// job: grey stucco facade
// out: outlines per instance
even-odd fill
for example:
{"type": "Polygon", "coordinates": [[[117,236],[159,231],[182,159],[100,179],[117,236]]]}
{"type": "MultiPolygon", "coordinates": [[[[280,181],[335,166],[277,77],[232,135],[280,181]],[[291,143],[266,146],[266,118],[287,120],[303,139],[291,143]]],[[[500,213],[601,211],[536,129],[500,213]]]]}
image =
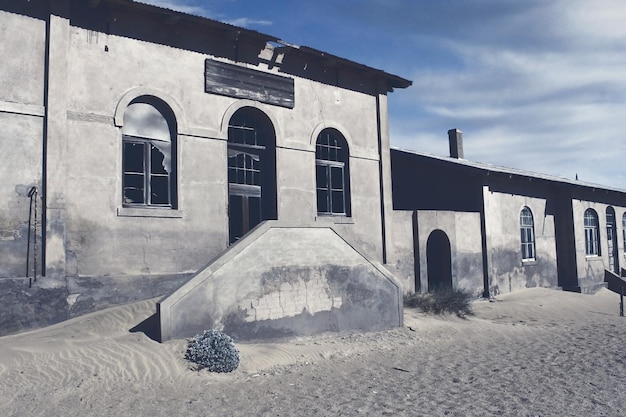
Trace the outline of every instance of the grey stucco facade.
{"type": "Polygon", "coordinates": [[[0,151],[5,160],[0,169],[0,335],[39,327],[114,305],[163,296],[159,304],[161,338],[182,337],[211,326],[226,329],[241,339],[352,329],[378,329],[400,325],[402,293],[452,287],[485,297],[535,286],[591,292],[603,285],[607,270],[620,275],[625,262],[626,191],[463,160],[461,131],[451,131],[450,159],[390,148],[387,97],[394,89],[410,87],[409,80],[310,48],[288,44],[274,37],[208,19],[127,0],[0,0],[0,151]]]}
{"type": "Polygon", "coordinates": [[[386,95],[395,88],[407,88],[411,81],[306,47],[287,45],[273,37],[207,19],[126,0],[79,1],[71,0],[35,0],[28,2],[0,1],[1,54],[0,89],[0,148],[7,161],[2,167],[0,296],[3,334],[48,324],[108,306],[168,294],[245,233],[264,220],[331,226],[375,261],[384,263],[391,232],[385,229],[392,212],[386,95]],[[342,143],[345,160],[320,163],[316,146],[323,134],[342,143]],[[136,119],[142,105],[160,117],[165,128],[137,138],[136,119]],[[318,182],[321,168],[342,174],[341,202],[318,182]],[[257,123],[254,134],[263,136],[264,143],[233,143],[233,128],[246,133],[245,116],[257,123]],[[326,207],[317,201],[325,190],[329,200],[326,207]],[[262,179],[247,181],[261,169],[262,179]],[[131,160],[139,149],[145,156],[131,160]],[[249,175],[238,184],[236,176],[249,175]]]}
{"type": "Polygon", "coordinates": [[[443,270],[443,274],[451,275],[451,286],[487,296],[491,296],[531,287],[561,288],[572,291],[593,292],[605,285],[605,269],[619,275],[625,259],[624,242],[626,235],[626,192],[597,185],[468,161],[460,158],[434,156],[392,148],[392,167],[394,210],[408,214],[394,217],[394,229],[414,229],[413,248],[406,240],[403,257],[413,256],[415,268],[415,281],[407,282],[414,291],[429,291],[442,272],[436,269],[431,273],[428,260],[429,239],[439,233],[448,238],[443,247],[449,251],[449,270],[443,270]],[[526,213],[530,226],[522,224],[521,213],[526,213]],[[523,234],[530,229],[532,238],[529,244],[523,234]],[[588,224],[587,215],[595,215],[595,224],[588,224]]]}

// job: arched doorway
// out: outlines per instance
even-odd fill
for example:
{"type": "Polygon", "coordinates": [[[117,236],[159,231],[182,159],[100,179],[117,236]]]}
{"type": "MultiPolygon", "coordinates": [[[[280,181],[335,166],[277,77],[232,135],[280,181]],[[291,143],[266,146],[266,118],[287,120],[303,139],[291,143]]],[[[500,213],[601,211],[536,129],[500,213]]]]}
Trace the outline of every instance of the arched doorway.
{"type": "Polygon", "coordinates": [[[428,285],[428,290],[433,291],[443,289],[452,289],[451,253],[450,242],[445,232],[438,230],[434,230],[427,239],[427,263],[428,285]]]}
{"type": "Polygon", "coordinates": [[[262,221],[277,218],[275,136],[275,130],[269,118],[259,109],[251,107],[243,107],[234,113],[229,122],[228,131],[228,169],[229,203],[228,209],[229,219],[229,240],[231,244],[238,240],[262,221]]]}

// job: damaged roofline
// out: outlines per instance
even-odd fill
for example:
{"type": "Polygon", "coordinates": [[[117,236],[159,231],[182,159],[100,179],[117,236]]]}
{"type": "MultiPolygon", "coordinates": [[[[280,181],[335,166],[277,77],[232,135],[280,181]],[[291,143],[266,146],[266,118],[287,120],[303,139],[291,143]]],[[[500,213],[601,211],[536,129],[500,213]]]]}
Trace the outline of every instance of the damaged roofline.
{"type": "MultiPolygon", "coordinates": [[[[379,77],[387,82],[387,91],[391,92],[396,88],[407,88],[412,85],[412,81],[386,72],[375,68],[312,48],[293,44],[282,40],[270,35],[204,17],[177,11],[132,0],[107,0],[110,2],[127,7],[131,7],[140,10],[152,12],[160,12],[164,16],[164,21],[177,23],[181,20],[188,20],[206,26],[231,31],[239,37],[243,35],[250,38],[263,41],[267,43],[281,45],[282,48],[331,62],[335,65],[341,65],[347,68],[367,73],[374,77],[379,77]]],[[[94,7],[100,5],[101,1],[98,1],[94,7]]]]}

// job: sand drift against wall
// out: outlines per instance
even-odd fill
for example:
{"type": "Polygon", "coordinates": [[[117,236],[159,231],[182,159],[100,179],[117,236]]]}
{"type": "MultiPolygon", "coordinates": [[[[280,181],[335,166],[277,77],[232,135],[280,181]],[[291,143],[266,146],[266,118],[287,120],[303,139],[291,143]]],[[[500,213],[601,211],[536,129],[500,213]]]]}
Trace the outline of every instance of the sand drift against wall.
{"type": "Polygon", "coordinates": [[[224,375],[190,371],[183,358],[186,341],[177,339],[160,345],[142,334],[127,331],[153,313],[154,301],[141,302],[81,317],[42,330],[0,338],[0,416],[77,416],[266,415],[276,416],[341,415],[560,416],[620,416],[626,414],[626,319],[619,316],[619,297],[605,289],[592,296],[536,288],[502,296],[495,302],[480,301],[475,304],[476,316],[468,319],[426,317],[412,310],[405,310],[405,327],[394,330],[361,334],[332,334],[264,344],[237,344],[241,351],[241,365],[234,373],[224,375]]]}

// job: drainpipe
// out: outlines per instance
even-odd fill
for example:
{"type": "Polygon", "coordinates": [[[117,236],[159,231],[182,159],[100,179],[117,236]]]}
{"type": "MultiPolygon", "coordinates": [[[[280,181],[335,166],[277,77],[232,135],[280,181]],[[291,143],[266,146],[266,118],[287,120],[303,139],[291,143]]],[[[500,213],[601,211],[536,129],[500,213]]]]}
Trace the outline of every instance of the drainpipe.
{"type": "Polygon", "coordinates": [[[40,267],[42,277],[46,277],[46,258],[47,236],[47,179],[48,165],[47,161],[48,147],[48,126],[50,118],[49,115],[49,83],[50,61],[51,27],[52,12],[50,10],[45,28],[46,34],[44,57],[43,103],[44,108],[44,112],[42,132],[42,161],[41,194],[41,269],[40,267]]]}
{"type": "Polygon", "coordinates": [[[489,261],[488,250],[489,246],[488,241],[488,234],[486,222],[486,203],[489,191],[489,186],[483,186],[482,193],[482,202],[480,210],[481,243],[482,255],[484,288],[483,293],[483,298],[490,298],[489,265],[489,261]]]}
{"type": "Polygon", "coordinates": [[[379,185],[380,203],[381,225],[382,260],[383,265],[387,263],[387,254],[386,233],[385,204],[384,181],[383,149],[383,143],[382,130],[380,94],[380,88],[376,93],[376,110],[377,132],[379,163],[379,185]]]}

